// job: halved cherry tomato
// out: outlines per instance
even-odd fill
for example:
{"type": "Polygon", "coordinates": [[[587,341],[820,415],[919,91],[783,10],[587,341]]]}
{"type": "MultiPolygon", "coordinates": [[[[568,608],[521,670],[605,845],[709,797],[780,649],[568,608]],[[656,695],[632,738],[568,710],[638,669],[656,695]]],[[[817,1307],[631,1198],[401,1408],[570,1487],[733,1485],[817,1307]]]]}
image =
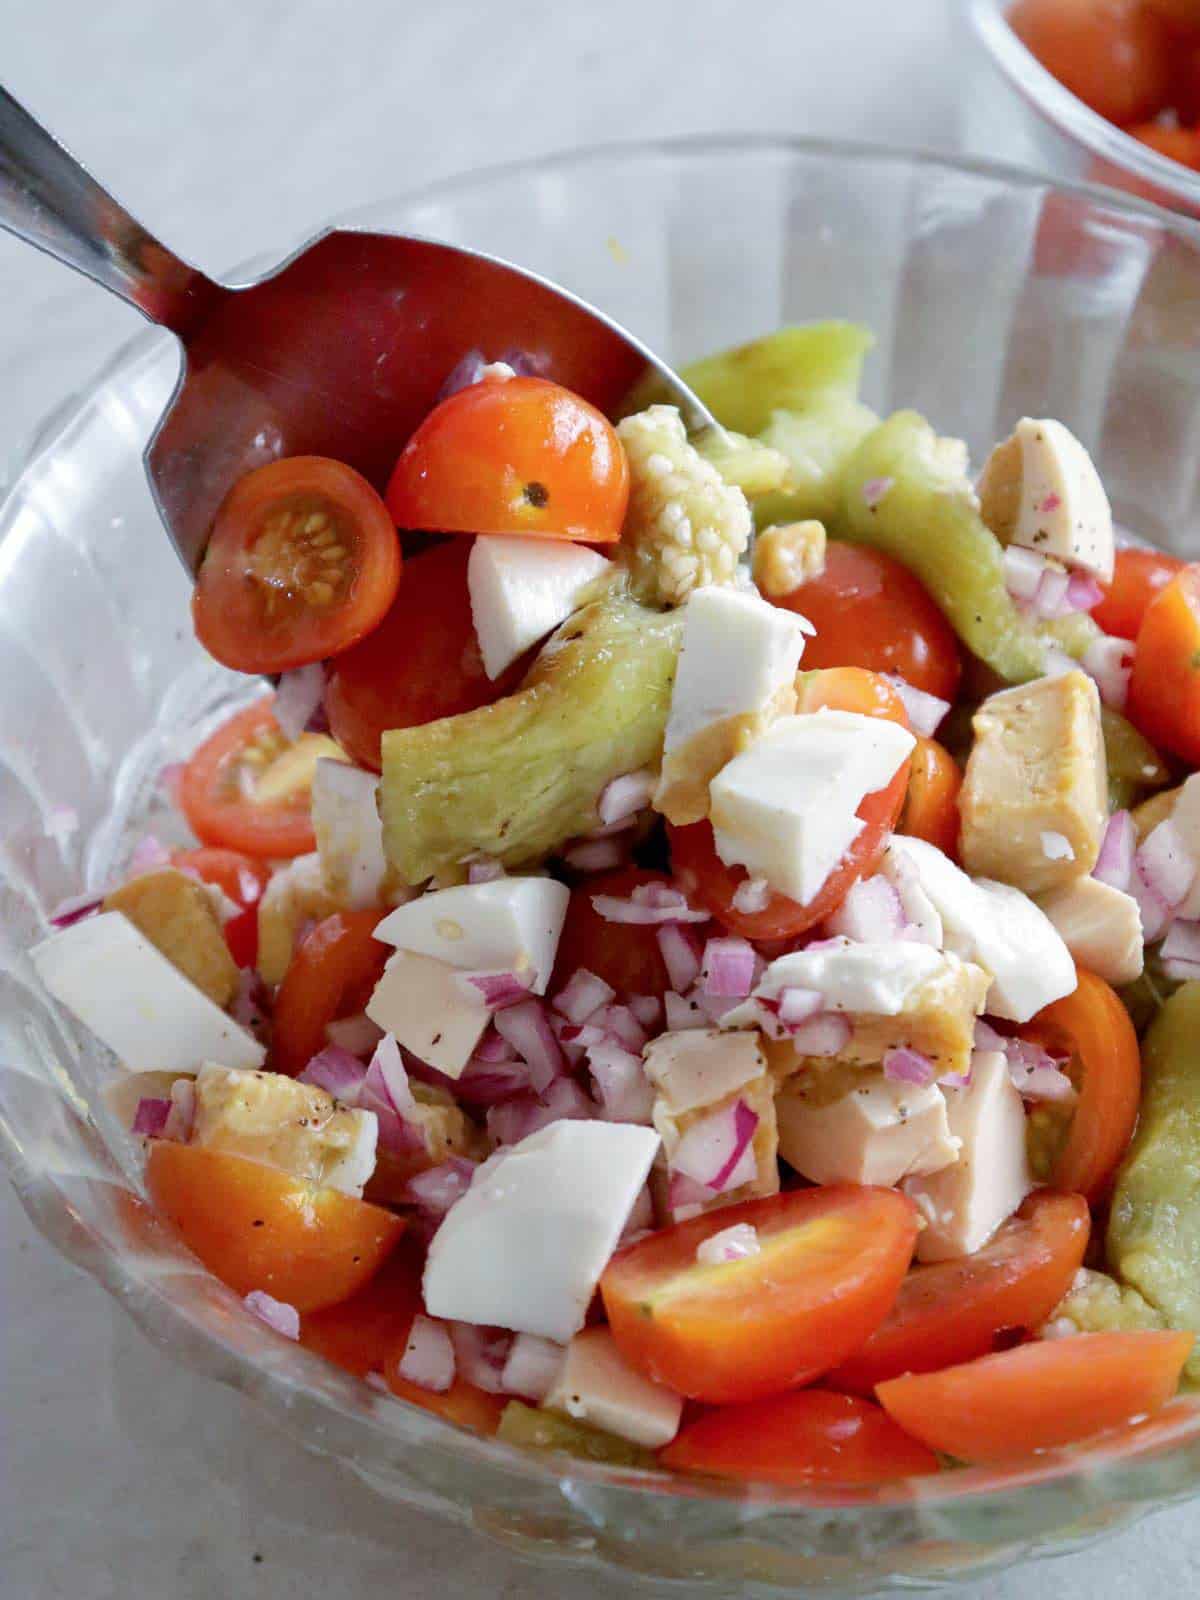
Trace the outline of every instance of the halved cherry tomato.
{"type": "Polygon", "coordinates": [[[1143,4],[1150,10],[1156,13],[1185,33],[1200,34],[1200,11],[1195,0],[1142,0],[1143,4]]]}
{"type": "Polygon", "coordinates": [[[669,885],[670,880],[664,874],[629,866],[590,879],[572,891],[556,956],[554,989],[566,983],[578,968],[584,967],[603,979],[620,994],[644,994],[660,996],[671,987],[654,927],[611,923],[603,918],[593,909],[592,896],[599,895],[628,899],[636,887],[649,884],[669,885]]]}
{"type": "Polygon", "coordinates": [[[629,495],[629,465],[615,430],[601,412],[574,393],[544,379],[521,376],[507,381],[484,381],[465,388],[441,403],[414,432],[398,461],[387,489],[387,506],[400,528],[573,539],[594,544],[619,541],[629,495]]]}
{"type": "Polygon", "coordinates": [[[1089,1237],[1090,1219],[1087,1204],[1080,1196],[1043,1192],[1033,1195],[981,1250],[965,1258],[913,1267],[905,1279],[891,1312],[863,1346],[827,1378],[832,1386],[870,1395],[881,1381],[906,1373],[931,1371],[993,1352],[997,1335],[1015,1329],[1036,1330],[1062,1300],[1081,1264],[1089,1237]]]}
{"type": "Polygon", "coordinates": [[[1111,987],[1092,973],[1079,968],[1076,991],[1044,1008],[1021,1032],[1024,1038],[1070,1055],[1067,1071],[1079,1091],[1064,1138],[1047,1179],[1051,1186],[1064,1192],[1080,1194],[1093,1203],[1102,1198],[1132,1137],[1138,1113],[1141,1082],[1141,1062],[1137,1038],[1127,1011],[1111,987]]]}
{"type": "Polygon", "coordinates": [[[499,1425],[500,1418],[509,1397],[489,1393],[456,1376],[449,1390],[442,1394],[421,1388],[402,1377],[398,1370],[405,1353],[406,1335],[394,1345],[385,1362],[383,1370],[386,1383],[394,1396],[460,1425],[468,1427],[486,1435],[494,1434],[499,1425]]]}
{"type": "Polygon", "coordinates": [[[1154,744],[1172,751],[1193,765],[1200,765],[1200,565],[1186,567],[1150,601],[1138,632],[1129,691],[1128,716],[1154,744]]]}
{"type": "Polygon", "coordinates": [[[1164,107],[1169,96],[1172,43],[1170,30],[1164,20],[1135,0],[1016,0],[1007,13],[1008,24],[1042,65],[1096,112],[1122,126],[1150,119],[1164,107]]]}
{"type": "Polygon", "coordinates": [[[301,456],[276,461],[252,471],[238,481],[220,506],[198,575],[192,603],[196,637],[217,660],[242,672],[283,672],[349,648],[378,624],[392,602],[401,573],[400,545],[386,505],[365,478],[348,466],[325,457],[301,456]]]}
{"type": "Polygon", "coordinates": [[[331,661],[325,703],[333,735],[355,761],[378,770],[381,764],[380,739],[385,730],[418,725],[485,706],[513,691],[525,669],[524,657],[494,682],[486,676],[472,618],[467,585],[468,541],[450,540],[407,561],[394,604],[379,626],[360,645],[331,661]]]}
{"type": "Polygon", "coordinates": [[[195,1146],[157,1140],[150,1143],[146,1171],[147,1189],[155,1206],[178,1230],[189,1247],[214,1274],[242,1295],[258,1288],[306,1313],[346,1300],[371,1278],[398,1242],[406,1226],[406,1220],[334,1189],[301,1181],[284,1172],[242,1157],[195,1146]]]}
{"type": "Polygon", "coordinates": [[[1177,127],[1169,127],[1153,122],[1135,125],[1127,130],[1132,136],[1158,153],[1189,168],[1200,168],[1200,135],[1195,130],[1177,127]]]}
{"type": "Polygon", "coordinates": [[[703,1473],[721,1477],[800,1486],[808,1484],[862,1485],[939,1471],[935,1454],[902,1431],[880,1407],[863,1398],[811,1388],[712,1411],[685,1425],[674,1441],[659,1452],[658,1462],[671,1470],[703,1473]]]}
{"type": "Polygon", "coordinates": [[[803,668],[859,667],[901,676],[916,688],[950,701],[956,697],[961,670],[956,634],[918,579],[903,564],[880,552],[835,540],[828,542],[824,569],[821,575],[772,603],[806,616],[817,632],[805,642],[803,668]]]}
{"type": "MultiPolygon", "coordinates": [[[[812,901],[803,906],[788,896],[772,892],[761,910],[748,912],[737,909],[734,898],[749,876],[744,867],[726,865],[717,855],[712,826],[706,821],[682,827],[667,824],[673,870],[684,891],[735,933],[759,942],[793,938],[826,918],[844,898],[852,883],[874,870],[902,808],[911,766],[907,758],[886,787],[864,798],[856,814],[866,824],[812,901]]],[[[898,692],[885,678],[860,668],[833,668],[800,678],[797,688],[800,711],[815,711],[825,707],[885,718],[909,726],[898,692]]]]}
{"type": "Polygon", "coordinates": [[[422,1253],[412,1236],[407,1234],[369,1282],[351,1297],[335,1305],[303,1316],[299,1342],[355,1376],[364,1377],[371,1372],[382,1373],[388,1356],[406,1338],[415,1314],[421,1309],[422,1253]]]}
{"type": "Polygon", "coordinates": [[[962,784],[962,772],[948,751],[934,740],[919,736],[911,759],[910,774],[904,802],[896,827],[896,832],[928,841],[951,857],[957,857],[960,822],[958,807],[958,797],[962,784]]]}
{"type": "Polygon", "coordinates": [[[224,924],[226,943],[237,965],[244,968],[254,967],[257,957],[257,904],[269,879],[269,870],[265,863],[241,852],[213,847],[202,847],[197,849],[175,852],[171,858],[172,865],[220,888],[241,910],[224,924]]]}
{"type": "Polygon", "coordinates": [[[362,1010],[381,974],[390,949],[372,936],[384,912],[376,910],[336,912],[313,927],[298,945],[276,996],[270,1056],[271,1070],[291,1076],[299,1075],[312,1057],[326,1046],[326,1025],[336,1018],[362,1010]]]}
{"type": "Polygon", "coordinates": [[[301,789],[285,800],[262,803],[253,798],[254,776],[287,748],[287,741],[276,723],[270,698],[257,702],[231,718],[198,749],[185,766],[179,785],[179,803],[191,827],[204,844],[231,849],[266,858],[292,857],[310,852],[316,848],[310,813],[310,793],[301,789]]]}
{"type": "Polygon", "coordinates": [[[842,1185],[794,1191],[717,1210],[662,1230],[618,1253],[601,1278],[601,1293],[614,1337],[626,1359],[640,1371],[684,1395],[718,1405],[748,1401],[799,1386],[835,1366],[869,1337],[891,1308],[910,1261],[917,1230],[915,1207],[897,1191],[842,1185]],[[743,1221],[757,1229],[761,1252],[737,1261],[711,1266],[696,1262],[697,1246],[713,1234],[743,1221]]]}
{"type": "Polygon", "coordinates": [[[906,1432],[961,1462],[978,1463],[1009,1459],[1083,1440],[1135,1417],[1156,1411],[1172,1397],[1195,1338],[1192,1333],[1143,1331],[1083,1334],[1066,1339],[1034,1342],[937,1372],[895,1378],[877,1386],[880,1403],[906,1432]]]}
{"type": "Polygon", "coordinates": [[[1135,641],[1149,603],[1185,567],[1182,561],[1163,552],[1139,547],[1124,547],[1116,551],[1113,579],[1100,603],[1092,611],[1093,618],[1104,633],[1135,641]]]}

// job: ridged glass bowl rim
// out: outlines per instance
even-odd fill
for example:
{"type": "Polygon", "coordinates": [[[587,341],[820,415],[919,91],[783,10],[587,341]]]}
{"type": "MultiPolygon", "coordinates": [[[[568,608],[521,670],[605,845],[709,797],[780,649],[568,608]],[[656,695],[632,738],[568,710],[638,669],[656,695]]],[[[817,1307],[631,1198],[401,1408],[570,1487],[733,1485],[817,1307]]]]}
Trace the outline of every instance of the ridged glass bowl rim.
{"type": "Polygon", "coordinates": [[[1008,0],[963,0],[974,32],[994,64],[1013,89],[1044,121],[1114,166],[1193,207],[1200,209],[1200,176],[1192,176],[1185,167],[1139,141],[1091,109],[1048,71],[1024,45],[1005,18],[1008,0]]]}
{"type": "MultiPolygon", "coordinates": [[[[1061,1449],[999,1467],[971,1468],[858,1489],[797,1488],[754,1481],[735,1490],[719,1482],[623,1468],[512,1447],[398,1403],[388,1408],[388,1423],[361,1408],[362,1383],[340,1372],[331,1376],[323,1358],[302,1350],[295,1353],[324,1375],[328,1393],[321,1394],[245,1354],[178,1304],[158,1274],[136,1275],[58,1191],[34,1193],[36,1175],[0,1116],[0,1156],[27,1212],[52,1243],[96,1278],[150,1336],[187,1365],[246,1394],[286,1427],[297,1398],[359,1430],[394,1440],[412,1423],[415,1443],[430,1440],[483,1467],[550,1488],[569,1483],[711,1505],[728,1513],[818,1513],[825,1519],[847,1516],[859,1524],[876,1514],[892,1517],[905,1507],[933,1509],[965,1501],[999,1515],[1013,1528],[1013,1513],[1043,1486],[1086,1480],[1104,1471],[1104,1505],[1148,1509],[1200,1491],[1200,1449],[1196,1457],[1195,1483],[1165,1485],[1147,1482],[1151,1467],[1187,1444],[1200,1446],[1200,1401],[1178,1401],[1146,1449],[1122,1452],[1118,1440],[1083,1450],[1061,1449]],[[180,1326],[181,1342],[174,1346],[146,1322],[151,1301],[180,1326]]],[[[869,142],[784,135],[717,133],[649,141],[612,141],[481,168],[399,192],[331,219],[328,227],[377,228],[399,211],[494,183],[598,164],[693,160],[716,156],[823,158],[852,166],[885,165],[970,177],[1092,201],[1108,209],[1148,219],[1200,251],[1200,225],[1147,200],[1093,183],[1062,182],[1018,165],[924,150],[901,150],[869,142]]],[[[123,344],[81,392],[54,409],[36,431],[6,498],[19,492],[22,474],[71,434],[101,388],[161,358],[165,335],[150,328],[123,344]]],[[[226,281],[243,281],[284,257],[274,253],[247,262],[226,281]]]]}

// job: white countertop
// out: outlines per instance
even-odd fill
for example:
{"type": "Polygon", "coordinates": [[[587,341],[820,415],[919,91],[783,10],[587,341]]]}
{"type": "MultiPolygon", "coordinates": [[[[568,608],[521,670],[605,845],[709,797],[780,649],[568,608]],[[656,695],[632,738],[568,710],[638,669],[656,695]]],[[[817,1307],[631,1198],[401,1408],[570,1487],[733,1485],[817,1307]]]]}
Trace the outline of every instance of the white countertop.
{"type": "MultiPolygon", "coordinates": [[[[528,0],[444,0],[418,8],[411,0],[205,0],[41,0],[4,27],[3,80],[150,226],[182,253],[216,270],[298,235],[336,211],[472,166],[605,139],[733,129],[827,133],[946,148],[954,144],[957,97],[948,0],[616,0],[603,5],[547,5],[528,0]]],[[[532,1570],[489,1543],[411,1512],[382,1511],[360,1484],[276,1440],[245,1448],[258,1417],[227,1391],[183,1377],[114,1313],[102,1292],[37,1238],[8,1189],[0,1187],[0,1593],[4,1600],[282,1600],[305,1594],[507,1600],[523,1595],[616,1600],[630,1585],[532,1570]]],[[[138,317],[60,267],[0,235],[0,479],[45,416],[138,328],[138,317]]],[[[1200,1554],[1200,1511],[1186,1507],[1163,1513],[1097,1549],[960,1590],[972,1600],[1102,1600],[1130,1593],[1153,1600],[1195,1593],[1200,1554]]]]}

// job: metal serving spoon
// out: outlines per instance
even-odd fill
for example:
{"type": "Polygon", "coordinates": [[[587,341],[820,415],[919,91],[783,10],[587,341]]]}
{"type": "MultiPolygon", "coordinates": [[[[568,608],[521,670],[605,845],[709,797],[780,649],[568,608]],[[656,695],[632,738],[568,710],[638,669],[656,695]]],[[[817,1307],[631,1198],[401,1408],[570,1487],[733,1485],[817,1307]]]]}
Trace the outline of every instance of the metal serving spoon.
{"type": "Polygon", "coordinates": [[[100,284],[176,335],[184,349],[183,373],[143,455],[150,486],[168,534],[189,572],[198,568],[216,510],[231,485],[248,469],[283,455],[322,454],[350,463],[381,489],[404,442],[434,403],[449,373],[473,353],[492,361],[519,349],[537,371],[579,392],[607,413],[618,412],[629,393],[644,386],[679,407],[690,432],[713,424],[713,418],[675,373],[618,325],[565,290],[495,257],[425,239],[344,229],[322,233],[261,277],[238,286],[220,283],[179,259],[135,221],[37,121],[0,87],[0,225],[100,284]]]}

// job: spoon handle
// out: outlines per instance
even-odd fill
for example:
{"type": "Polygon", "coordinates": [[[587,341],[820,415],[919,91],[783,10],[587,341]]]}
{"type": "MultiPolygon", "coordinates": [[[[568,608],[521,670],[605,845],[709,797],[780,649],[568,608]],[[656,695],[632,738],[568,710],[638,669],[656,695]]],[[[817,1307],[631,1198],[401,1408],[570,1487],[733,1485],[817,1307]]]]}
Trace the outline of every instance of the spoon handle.
{"type": "Polygon", "coordinates": [[[150,319],[184,338],[226,290],[177,257],[151,235],[5,90],[0,86],[0,226],[109,289],[150,319]]]}

